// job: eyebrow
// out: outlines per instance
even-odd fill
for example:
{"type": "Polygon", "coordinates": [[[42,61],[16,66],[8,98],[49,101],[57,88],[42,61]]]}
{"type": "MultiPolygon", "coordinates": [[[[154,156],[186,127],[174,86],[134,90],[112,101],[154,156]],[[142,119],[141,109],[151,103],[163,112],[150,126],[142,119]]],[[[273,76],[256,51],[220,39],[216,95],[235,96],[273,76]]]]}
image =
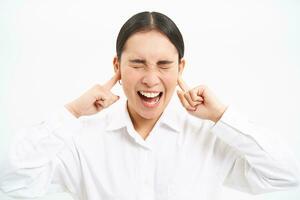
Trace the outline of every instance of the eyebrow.
{"type": "MultiPolygon", "coordinates": [[[[142,59],[130,59],[129,62],[134,63],[142,64],[146,65],[146,60],[142,59]]],[[[159,60],[157,63],[157,65],[169,64],[173,63],[173,61],[167,60],[159,60]]]]}

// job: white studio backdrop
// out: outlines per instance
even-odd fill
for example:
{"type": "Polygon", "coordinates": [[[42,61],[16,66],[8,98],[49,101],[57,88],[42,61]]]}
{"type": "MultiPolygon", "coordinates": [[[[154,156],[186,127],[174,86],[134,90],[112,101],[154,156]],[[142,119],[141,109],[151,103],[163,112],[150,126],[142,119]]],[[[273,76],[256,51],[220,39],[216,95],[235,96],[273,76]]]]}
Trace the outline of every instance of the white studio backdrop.
{"type": "MultiPolygon", "coordinates": [[[[7,153],[8,144],[14,132],[22,127],[29,126],[39,121],[50,112],[77,97],[94,84],[103,83],[113,75],[112,59],[115,54],[115,44],[118,31],[126,20],[134,14],[141,11],[159,11],[171,17],[182,32],[186,47],[185,56],[187,63],[184,74],[185,81],[191,86],[207,84],[223,102],[234,105],[257,124],[274,130],[281,135],[300,160],[300,60],[300,1],[294,0],[273,1],[269,0],[236,1],[232,0],[222,1],[148,1],[144,0],[128,1],[94,1],[54,0],[50,1],[36,0],[0,0],[0,149],[0,159],[7,153]]],[[[253,196],[225,188],[223,199],[244,200],[280,200],[278,199],[300,200],[300,189],[253,196]]],[[[54,194],[38,199],[42,200],[51,199],[67,200],[72,198],[67,194],[54,194]]],[[[123,98],[121,87],[117,85],[113,90],[123,98]]],[[[0,193],[0,200],[12,199],[0,193]]]]}

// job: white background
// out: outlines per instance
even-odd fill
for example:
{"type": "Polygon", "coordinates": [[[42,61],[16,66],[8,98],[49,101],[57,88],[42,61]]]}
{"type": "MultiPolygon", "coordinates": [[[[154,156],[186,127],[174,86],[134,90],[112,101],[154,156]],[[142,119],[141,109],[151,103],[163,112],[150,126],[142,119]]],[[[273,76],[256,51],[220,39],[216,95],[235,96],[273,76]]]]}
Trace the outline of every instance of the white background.
{"type": "MultiPolygon", "coordinates": [[[[78,96],[94,84],[106,82],[113,74],[112,60],[115,53],[115,44],[118,31],[126,20],[134,14],[141,11],[159,11],[171,17],[182,32],[186,47],[185,57],[187,61],[184,77],[187,83],[193,86],[204,84],[208,85],[224,103],[234,105],[256,123],[279,132],[300,161],[300,88],[300,2],[296,0],[273,1],[269,0],[236,1],[232,0],[222,1],[144,1],[94,1],[54,0],[50,1],[36,0],[25,1],[9,0],[0,0],[0,149],[0,158],[7,153],[8,141],[17,129],[35,123],[48,113],[78,96]]],[[[283,199],[300,200],[300,189],[255,196],[248,195],[225,188],[223,199],[241,200],[260,199],[279,200],[283,199]]],[[[66,194],[58,194],[39,199],[49,199],[70,200],[70,196],[66,194]]],[[[124,98],[120,86],[116,86],[113,90],[124,98]]],[[[12,199],[0,194],[0,200],[12,199]]]]}

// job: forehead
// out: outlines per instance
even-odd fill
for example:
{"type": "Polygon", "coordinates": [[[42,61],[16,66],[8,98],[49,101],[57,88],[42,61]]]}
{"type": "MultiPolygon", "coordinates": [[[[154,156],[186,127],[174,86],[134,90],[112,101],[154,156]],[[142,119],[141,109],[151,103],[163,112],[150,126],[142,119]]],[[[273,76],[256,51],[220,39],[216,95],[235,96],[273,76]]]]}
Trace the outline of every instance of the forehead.
{"type": "Polygon", "coordinates": [[[127,57],[141,57],[147,59],[156,59],[164,57],[173,58],[178,58],[178,53],[176,48],[167,37],[163,34],[155,30],[150,30],[152,31],[142,32],[138,32],[129,37],[125,44],[122,55],[123,54],[127,57]]]}

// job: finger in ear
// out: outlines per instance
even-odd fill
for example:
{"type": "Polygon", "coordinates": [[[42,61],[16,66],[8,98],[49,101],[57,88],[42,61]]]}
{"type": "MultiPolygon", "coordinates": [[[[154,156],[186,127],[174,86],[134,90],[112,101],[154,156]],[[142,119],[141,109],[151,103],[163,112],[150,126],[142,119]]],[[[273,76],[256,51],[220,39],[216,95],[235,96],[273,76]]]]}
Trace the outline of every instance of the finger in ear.
{"type": "Polygon", "coordinates": [[[203,102],[204,100],[202,96],[198,95],[197,96],[198,90],[196,89],[192,89],[194,90],[190,90],[189,93],[191,97],[192,100],[196,102],[203,102]]]}
{"type": "Polygon", "coordinates": [[[195,111],[196,108],[192,107],[187,100],[184,95],[184,92],[183,92],[179,90],[177,90],[177,94],[181,102],[181,103],[185,109],[189,110],[190,111],[195,111]]]}
{"type": "Polygon", "coordinates": [[[193,107],[194,107],[200,104],[200,102],[194,101],[192,99],[189,92],[185,92],[184,95],[185,98],[192,108],[193,107]]]}

